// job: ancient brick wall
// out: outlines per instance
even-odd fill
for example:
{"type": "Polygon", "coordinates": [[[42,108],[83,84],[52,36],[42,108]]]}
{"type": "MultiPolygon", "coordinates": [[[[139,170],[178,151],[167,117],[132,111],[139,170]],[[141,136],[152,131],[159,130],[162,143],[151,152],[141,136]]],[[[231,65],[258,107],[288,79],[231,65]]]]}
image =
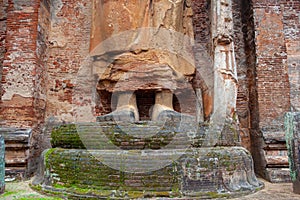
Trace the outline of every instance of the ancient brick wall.
{"type": "Polygon", "coordinates": [[[50,17],[49,2],[46,0],[40,2],[38,13],[38,18],[36,30],[37,30],[36,51],[36,55],[37,59],[35,65],[36,63],[33,82],[35,87],[33,93],[34,117],[35,119],[32,126],[33,132],[31,137],[30,146],[30,156],[28,160],[28,169],[29,175],[36,170],[41,152],[50,146],[44,134],[46,102],[47,94],[47,86],[46,86],[48,74],[47,69],[47,58],[48,50],[47,45],[50,25],[49,20],[50,17]]]}
{"type": "Polygon", "coordinates": [[[253,1],[255,39],[255,59],[256,67],[253,74],[252,85],[255,85],[255,90],[251,91],[254,95],[251,100],[252,124],[252,131],[251,136],[252,150],[256,164],[256,169],[258,173],[269,180],[274,181],[289,181],[289,174],[287,168],[287,153],[285,143],[283,125],[283,117],[285,113],[292,109],[296,108],[299,101],[299,92],[296,90],[299,83],[297,79],[297,63],[299,59],[296,46],[298,47],[299,17],[296,13],[299,12],[299,1],[253,1]]]}
{"type": "Polygon", "coordinates": [[[43,10],[39,13],[40,1],[20,1],[8,1],[5,19],[7,19],[0,22],[6,23],[5,33],[2,41],[3,43],[2,49],[5,49],[3,60],[1,83],[2,89],[0,112],[0,118],[4,127],[24,127],[33,129],[30,151],[30,156],[28,160],[28,173],[33,172],[36,167],[36,161],[40,154],[42,143],[40,143],[42,136],[41,132],[44,120],[45,104],[46,94],[45,79],[47,71],[45,67],[44,60],[46,50],[45,45],[45,34],[42,29],[44,25],[41,21],[49,13],[43,10]]]}
{"type": "MultiPolygon", "coordinates": [[[[263,127],[269,126],[277,127],[278,121],[282,122],[283,116],[285,112],[289,110],[290,106],[290,89],[289,91],[288,73],[286,61],[287,57],[284,36],[283,15],[284,11],[281,7],[280,1],[268,2],[254,1],[256,32],[256,36],[257,44],[256,42],[257,65],[257,85],[260,119],[260,126],[263,127]]],[[[282,126],[282,123],[278,126],[282,126]]]]}
{"type": "MultiPolygon", "coordinates": [[[[0,2],[0,79],[1,81],[3,67],[4,55],[6,50],[5,47],[6,28],[7,16],[7,8],[8,4],[7,0],[4,0],[0,2]]],[[[0,99],[1,101],[2,93],[2,80],[0,83],[0,99]]],[[[0,118],[0,124],[2,120],[0,118]]]]}
{"type": "Polygon", "coordinates": [[[53,116],[60,121],[73,121],[72,93],[76,82],[78,70],[89,52],[89,46],[91,22],[91,13],[92,9],[91,5],[91,1],[86,1],[82,0],[76,1],[70,1],[65,0],[61,1],[53,1],[50,8],[51,12],[49,37],[49,41],[47,61],[48,72],[47,89],[47,101],[46,120],[53,116]]]}
{"type": "Polygon", "coordinates": [[[250,125],[249,97],[248,71],[249,64],[247,61],[247,55],[246,57],[247,52],[246,45],[245,41],[246,41],[245,37],[247,36],[246,30],[245,28],[247,20],[245,18],[249,16],[246,12],[247,9],[245,5],[245,1],[234,0],[233,3],[234,37],[235,52],[236,58],[237,69],[238,79],[238,84],[237,107],[237,114],[239,118],[240,128],[240,133],[242,145],[250,151],[250,135],[249,131],[250,125]]]}
{"type": "Polygon", "coordinates": [[[34,102],[34,98],[33,94],[35,86],[34,82],[35,80],[36,65],[37,59],[36,53],[37,29],[38,9],[39,3],[35,1],[8,1],[5,45],[6,51],[4,57],[2,79],[2,87],[3,91],[1,109],[1,117],[5,124],[10,125],[31,127],[35,122],[33,102],[34,102]]]}
{"type": "Polygon", "coordinates": [[[203,100],[204,112],[206,118],[211,114],[212,108],[212,96],[211,92],[213,87],[213,76],[212,57],[211,53],[212,49],[210,30],[210,5],[209,1],[200,0],[198,1],[192,1],[193,12],[193,16],[194,42],[194,48],[195,64],[197,71],[196,76],[194,82],[194,88],[201,88],[203,100]]]}

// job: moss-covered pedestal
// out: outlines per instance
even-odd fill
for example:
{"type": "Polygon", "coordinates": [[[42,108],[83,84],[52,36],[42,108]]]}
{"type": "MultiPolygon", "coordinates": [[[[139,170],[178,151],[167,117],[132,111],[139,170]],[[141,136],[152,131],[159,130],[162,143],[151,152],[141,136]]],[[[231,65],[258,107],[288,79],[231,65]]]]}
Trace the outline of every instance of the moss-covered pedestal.
{"type": "Polygon", "coordinates": [[[64,125],[54,130],[52,134],[52,143],[54,148],[45,151],[38,175],[33,182],[33,187],[44,192],[75,199],[97,199],[101,198],[126,199],[157,197],[190,199],[201,198],[205,199],[210,198],[230,197],[242,195],[254,192],[261,188],[262,184],[255,177],[251,155],[242,147],[201,147],[207,126],[201,126],[196,133],[185,133],[188,137],[184,138],[185,125],[175,126],[162,126],[157,122],[147,122],[136,124],[118,124],[112,123],[101,123],[76,126],[72,125],[64,125]],[[149,133],[157,127],[161,127],[158,132],[150,137],[135,137],[144,130],[149,133]],[[101,127],[102,134],[96,134],[95,127],[101,127]],[[127,132],[136,133],[132,135],[124,134],[122,130],[127,132]],[[184,142],[183,139],[191,141],[184,142]]]}

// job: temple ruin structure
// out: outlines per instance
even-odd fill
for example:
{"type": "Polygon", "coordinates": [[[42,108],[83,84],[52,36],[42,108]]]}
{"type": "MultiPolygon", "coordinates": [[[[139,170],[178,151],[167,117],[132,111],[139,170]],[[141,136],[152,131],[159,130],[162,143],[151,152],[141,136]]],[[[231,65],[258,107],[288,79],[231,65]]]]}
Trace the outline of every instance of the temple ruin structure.
{"type": "MultiPolygon", "coordinates": [[[[212,192],[218,197],[233,196],[254,191],[262,187],[256,176],[261,177],[271,182],[286,182],[291,181],[287,152],[295,152],[290,143],[298,138],[285,138],[284,118],[288,112],[297,113],[300,109],[300,14],[300,2],[296,0],[265,1],[247,0],[95,0],[2,0],[0,4],[0,133],[5,142],[5,166],[7,175],[23,178],[39,174],[34,184],[48,186],[50,192],[62,186],[69,188],[75,185],[84,190],[86,185],[94,185],[92,197],[141,197],[204,196],[212,192]],[[110,160],[119,151],[117,158],[126,164],[110,160]],[[142,162],[144,154],[153,160],[149,161],[142,162]],[[45,175],[47,171],[55,175],[50,178],[45,175]],[[133,177],[130,167],[138,172],[133,177]],[[112,186],[104,185],[112,179],[112,186]],[[130,161],[137,166],[127,165],[130,161]],[[90,152],[97,159],[90,158],[90,152]],[[101,170],[104,176],[99,180],[101,170]],[[77,177],[78,172],[85,172],[77,177]]],[[[75,197],[81,196],[77,191],[68,190],[75,197]]],[[[291,178],[297,185],[299,180],[291,178]]]]}

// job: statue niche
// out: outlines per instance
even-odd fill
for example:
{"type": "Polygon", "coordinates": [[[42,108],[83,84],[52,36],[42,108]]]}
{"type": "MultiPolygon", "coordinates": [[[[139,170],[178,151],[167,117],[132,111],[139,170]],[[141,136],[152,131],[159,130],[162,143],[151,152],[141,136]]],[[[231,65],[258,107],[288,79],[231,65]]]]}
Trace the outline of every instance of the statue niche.
{"type": "Polygon", "coordinates": [[[98,117],[97,121],[109,121],[113,120],[128,121],[138,121],[142,112],[141,119],[147,119],[144,108],[151,110],[148,116],[151,120],[162,120],[169,117],[180,116],[179,112],[182,106],[187,106],[186,103],[179,102],[177,97],[181,95],[186,100],[193,101],[191,82],[195,74],[195,69],[192,48],[193,29],[192,20],[192,10],[190,0],[115,0],[94,0],[93,16],[90,51],[94,59],[93,68],[98,76],[99,81],[97,87],[102,104],[100,113],[105,115],[98,117]],[[150,98],[144,101],[140,99],[146,97],[150,98]],[[108,107],[112,107],[111,111],[108,107]]]}

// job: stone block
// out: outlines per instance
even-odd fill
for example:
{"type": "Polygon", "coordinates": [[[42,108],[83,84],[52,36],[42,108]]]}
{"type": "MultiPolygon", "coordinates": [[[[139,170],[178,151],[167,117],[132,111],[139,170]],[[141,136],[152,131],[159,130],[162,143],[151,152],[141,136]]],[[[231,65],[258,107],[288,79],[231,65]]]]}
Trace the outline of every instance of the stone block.
{"type": "Polygon", "coordinates": [[[290,182],[290,172],[288,168],[276,167],[278,168],[266,168],[265,171],[265,175],[266,179],[272,183],[279,183],[290,182]]]}
{"type": "Polygon", "coordinates": [[[206,137],[208,126],[207,124],[201,124],[198,128],[192,127],[191,129],[191,123],[168,121],[166,122],[144,121],[138,122],[105,122],[69,124],[61,125],[53,129],[51,136],[51,143],[52,147],[57,147],[69,149],[113,149],[118,148],[126,150],[135,149],[160,149],[164,148],[168,145],[171,145],[175,149],[184,149],[190,146],[198,147],[202,145],[206,137]]]}

